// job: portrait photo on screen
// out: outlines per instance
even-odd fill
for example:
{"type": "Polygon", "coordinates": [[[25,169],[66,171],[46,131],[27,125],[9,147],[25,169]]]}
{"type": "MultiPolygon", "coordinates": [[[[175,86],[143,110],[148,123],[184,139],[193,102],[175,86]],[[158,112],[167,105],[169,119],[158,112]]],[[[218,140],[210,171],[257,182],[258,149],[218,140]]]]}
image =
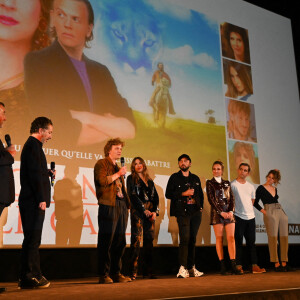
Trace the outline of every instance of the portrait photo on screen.
{"type": "Polygon", "coordinates": [[[225,96],[230,98],[234,98],[240,100],[247,101],[253,94],[253,89],[252,76],[251,67],[247,65],[229,60],[223,58],[224,85],[225,83],[225,96]]]}
{"type": "Polygon", "coordinates": [[[240,140],[242,141],[257,142],[256,128],[255,117],[254,105],[249,103],[226,98],[225,100],[226,108],[227,130],[227,138],[232,139],[240,140]]]}
{"type": "Polygon", "coordinates": [[[237,172],[238,168],[241,163],[248,163],[251,169],[249,176],[247,178],[248,181],[254,184],[260,184],[259,169],[258,149],[257,144],[228,140],[229,167],[230,169],[230,179],[231,181],[237,178],[237,172]]]}
{"type": "Polygon", "coordinates": [[[225,22],[220,25],[221,38],[222,48],[222,56],[238,61],[250,64],[250,50],[249,45],[248,30],[232,24],[225,22]]]}
{"type": "Polygon", "coordinates": [[[37,0],[35,1],[16,1],[12,4],[5,4],[1,2],[1,8],[0,13],[4,21],[0,23],[0,64],[1,68],[0,77],[0,101],[5,103],[7,119],[4,129],[4,134],[9,133],[12,138],[12,142],[17,145],[23,144],[29,135],[30,123],[33,119],[31,119],[30,108],[24,90],[24,72],[23,61],[26,54],[45,48],[50,44],[50,38],[47,32],[49,21],[50,0],[37,0]],[[11,23],[5,22],[5,15],[10,17],[11,23]]]}

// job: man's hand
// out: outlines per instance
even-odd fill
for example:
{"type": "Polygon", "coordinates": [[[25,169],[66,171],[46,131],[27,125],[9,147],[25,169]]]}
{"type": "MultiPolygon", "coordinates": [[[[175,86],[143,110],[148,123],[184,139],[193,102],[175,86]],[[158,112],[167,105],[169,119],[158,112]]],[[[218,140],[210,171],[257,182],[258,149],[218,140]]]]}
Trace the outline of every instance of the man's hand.
{"type": "Polygon", "coordinates": [[[156,219],[156,213],[154,212],[152,212],[150,217],[149,220],[150,222],[154,222],[156,219]]]}
{"type": "Polygon", "coordinates": [[[189,196],[187,197],[192,196],[194,195],[194,189],[189,189],[182,193],[182,196],[189,196]]]}
{"type": "Polygon", "coordinates": [[[119,177],[124,176],[127,172],[126,166],[122,166],[124,167],[121,167],[117,173],[119,174],[119,177]]]}
{"type": "Polygon", "coordinates": [[[46,208],[46,202],[41,202],[39,203],[39,207],[41,210],[45,210],[46,208]]]}
{"type": "Polygon", "coordinates": [[[147,218],[151,217],[151,212],[149,210],[145,210],[144,213],[147,218]]]}
{"type": "Polygon", "coordinates": [[[54,170],[48,169],[49,173],[49,175],[50,177],[52,173],[54,180],[56,176],[56,170],[54,170]]]}
{"type": "Polygon", "coordinates": [[[15,145],[12,145],[8,147],[7,146],[6,151],[7,151],[14,157],[16,153],[15,145]]]}

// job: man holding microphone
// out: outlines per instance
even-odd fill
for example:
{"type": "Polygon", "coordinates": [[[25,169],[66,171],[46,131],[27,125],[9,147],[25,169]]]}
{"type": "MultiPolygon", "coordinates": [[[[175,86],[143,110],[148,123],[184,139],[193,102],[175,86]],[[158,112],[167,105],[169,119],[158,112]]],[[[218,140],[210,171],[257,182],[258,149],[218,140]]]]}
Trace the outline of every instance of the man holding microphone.
{"type": "MultiPolygon", "coordinates": [[[[9,206],[9,205],[15,201],[15,194],[14,179],[12,165],[14,162],[14,156],[16,152],[15,147],[10,144],[10,137],[6,134],[7,146],[5,149],[2,142],[0,138],[0,217],[5,207],[9,206]]],[[[6,114],[5,107],[4,103],[0,102],[0,127],[1,129],[5,120],[6,122],[6,114]]],[[[0,287],[0,293],[4,292],[6,288],[0,287]]]]}

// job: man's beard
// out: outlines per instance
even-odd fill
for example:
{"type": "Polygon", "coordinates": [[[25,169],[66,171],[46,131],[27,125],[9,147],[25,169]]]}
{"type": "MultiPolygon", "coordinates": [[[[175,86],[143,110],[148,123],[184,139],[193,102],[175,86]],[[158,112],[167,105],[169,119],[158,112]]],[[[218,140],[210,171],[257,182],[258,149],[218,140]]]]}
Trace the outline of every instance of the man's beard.
{"type": "Polygon", "coordinates": [[[183,166],[179,168],[181,169],[180,170],[184,172],[185,172],[189,170],[189,166],[183,166]]]}

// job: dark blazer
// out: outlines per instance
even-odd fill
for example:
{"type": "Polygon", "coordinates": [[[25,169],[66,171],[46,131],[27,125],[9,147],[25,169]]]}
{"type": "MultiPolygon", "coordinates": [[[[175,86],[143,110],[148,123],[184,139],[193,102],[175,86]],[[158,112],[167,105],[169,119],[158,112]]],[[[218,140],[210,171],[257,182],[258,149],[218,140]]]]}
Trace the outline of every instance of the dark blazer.
{"type": "Polygon", "coordinates": [[[159,198],[153,181],[152,180],[148,180],[148,188],[150,192],[150,193],[147,193],[147,187],[145,183],[140,179],[139,179],[138,183],[134,183],[132,175],[127,176],[127,189],[128,195],[130,199],[131,204],[131,208],[134,208],[138,213],[141,218],[142,216],[143,218],[145,209],[144,204],[147,200],[148,201],[152,202],[152,207],[150,211],[152,212],[156,212],[159,202],[159,198]],[[150,194],[150,198],[148,195],[150,194]]]}
{"type": "MultiPolygon", "coordinates": [[[[168,181],[165,194],[166,198],[171,199],[170,212],[170,216],[179,216],[186,215],[187,209],[187,203],[188,197],[180,195],[188,189],[186,185],[187,180],[180,170],[179,172],[172,174],[168,181]]],[[[189,172],[189,176],[188,180],[192,185],[194,189],[194,194],[193,198],[194,198],[196,202],[196,206],[197,210],[203,209],[203,204],[204,198],[200,180],[198,176],[189,172]]]]}
{"type": "Polygon", "coordinates": [[[1,140],[0,138],[0,203],[6,205],[4,206],[8,206],[15,201],[15,194],[14,177],[12,167],[13,162],[14,164],[14,159],[12,155],[7,151],[5,149],[1,140]]]}
{"type": "MultiPolygon", "coordinates": [[[[96,191],[96,195],[99,204],[111,206],[115,206],[116,199],[117,193],[117,187],[116,180],[112,181],[112,175],[116,173],[119,168],[113,164],[112,160],[108,156],[107,158],[98,160],[94,167],[94,180],[96,191]]],[[[127,208],[130,208],[130,201],[125,188],[125,183],[122,175],[120,178],[122,185],[122,191],[127,208]]]]}
{"type": "MultiPolygon", "coordinates": [[[[32,110],[33,118],[44,115],[51,119],[56,129],[55,138],[56,145],[63,146],[68,145],[68,149],[76,144],[81,128],[81,124],[78,120],[72,119],[70,110],[81,111],[90,111],[89,101],[81,79],[69,57],[56,40],[52,45],[40,51],[29,53],[25,58],[24,64],[25,80],[25,92],[28,99],[29,105],[32,110]]],[[[117,117],[123,117],[134,123],[134,118],[126,100],[119,94],[114,80],[106,66],[82,56],[86,64],[87,71],[91,86],[93,98],[93,112],[97,114],[102,115],[109,113],[117,117]]]]}
{"type": "Polygon", "coordinates": [[[21,188],[19,198],[19,205],[22,206],[36,205],[38,206],[40,202],[46,202],[46,206],[49,207],[50,205],[50,185],[49,172],[45,155],[41,145],[43,145],[39,140],[34,137],[30,136],[24,145],[21,155],[20,178],[21,188]]]}

